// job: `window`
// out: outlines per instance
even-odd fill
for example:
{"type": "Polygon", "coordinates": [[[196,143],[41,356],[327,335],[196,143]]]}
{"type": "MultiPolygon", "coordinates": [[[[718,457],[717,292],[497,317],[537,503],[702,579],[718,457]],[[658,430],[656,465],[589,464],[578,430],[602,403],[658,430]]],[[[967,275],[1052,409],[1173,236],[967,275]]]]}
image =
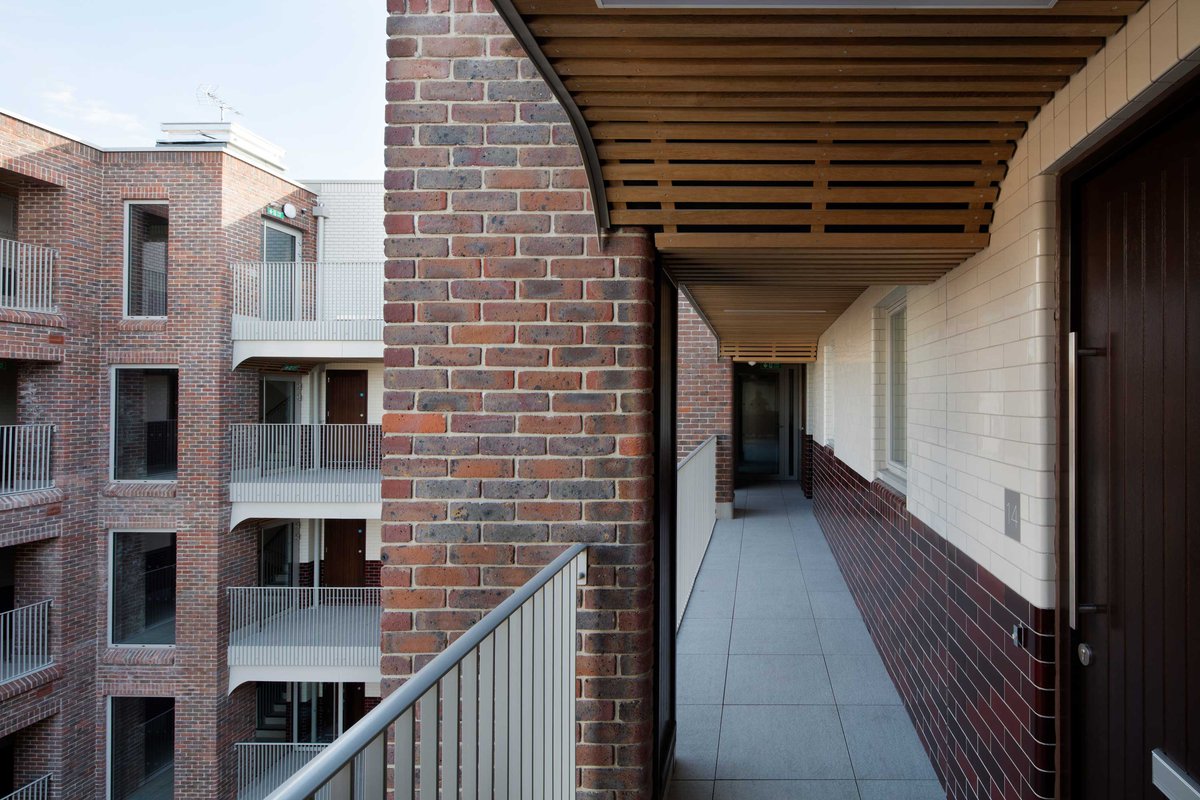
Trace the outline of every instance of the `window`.
{"type": "Polygon", "coordinates": [[[118,368],[114,370],[113,409],[113,476],[115,480],[175,481],[177,469],[177,436],[178,370],[173,368],[118,368]]]}
{"type": "Polygon", "coordinates": [[[131,202],[126,204],[125,237],[126,250],[125,315],[129,317],[163,317],[167,315],[169,207],[165,202],[131,202]]]}
{"type": "Polygon", "coordinates": [[[906,306],[900,305],[888,309],[886,313],[886,418],[887,422],[885,441],[887,468],[903,477],[907,467],[907,377],[906,354],[906,306]]]}
{"type": "Polygon", "coordinates": [[[176,533],[170,532],[121,531],[111,533],[110,640],[112,644],[143,646],[175,644],[176,585],[176,533]]]}
{"type": "Polygon", "coordinates": [[[135,797],[139,800],[170,800],[174,793],[174,734],[175,700],[171,698],[145,697],[111,697],[109,712],[109,797],[113,800],[125,800],[135,797]]]}

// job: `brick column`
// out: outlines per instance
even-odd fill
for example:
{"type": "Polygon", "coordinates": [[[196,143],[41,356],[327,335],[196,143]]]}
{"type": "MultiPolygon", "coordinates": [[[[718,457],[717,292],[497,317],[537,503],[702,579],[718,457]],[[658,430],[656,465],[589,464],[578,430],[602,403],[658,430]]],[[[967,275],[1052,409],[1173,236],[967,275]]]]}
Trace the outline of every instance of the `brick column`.
{"type": "Polygon", "coordinates": [[[719,341],[684,294],[680,292],[677,313],[677,390],[676,413],[677,457],[680,461],[711,436],[717,436],[717,468],[716,497],[718,516],[732,517],[734,490],[733,425],[733,384],[734,372],[732,359],[719,356],[719,341]]]}
{"type": "Polygon", "coordinates": [[[565,116],[488,3],[390,0],[388,76],[386,358],[383,563],[385,692],[440,650],[572,542],[591,542],[589,584],[581,591],[578,777],[583,799],[649,796],[653,706],[652,333],[653,251],[643,231],[617,231],[600,250],[579,153],[565,116]]]}

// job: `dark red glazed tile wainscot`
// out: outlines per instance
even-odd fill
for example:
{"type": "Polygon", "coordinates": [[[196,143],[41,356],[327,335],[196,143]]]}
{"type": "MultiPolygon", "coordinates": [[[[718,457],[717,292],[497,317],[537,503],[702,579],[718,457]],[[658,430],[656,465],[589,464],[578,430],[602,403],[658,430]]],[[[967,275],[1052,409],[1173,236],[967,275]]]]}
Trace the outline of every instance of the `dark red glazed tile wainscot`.
{"type": "Polygon", "coordinates": [[[870,483],[838,459],[828,447],[813,444],[814,509],[871,634],[951,800],[1053,798],[1055,742],[1054,715],[1054,611],[1036,608],[907,511],[905,498],[878,481],[870,483]],[[1019,626],[1019,643],[1014,642],[1014,626],[1019,626]]]}

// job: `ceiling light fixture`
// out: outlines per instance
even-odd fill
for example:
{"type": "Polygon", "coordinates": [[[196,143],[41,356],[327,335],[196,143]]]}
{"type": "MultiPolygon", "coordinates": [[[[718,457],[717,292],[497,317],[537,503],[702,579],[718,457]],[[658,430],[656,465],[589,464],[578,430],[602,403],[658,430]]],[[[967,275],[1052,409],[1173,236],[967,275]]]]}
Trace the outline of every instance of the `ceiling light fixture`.
{"type": "Polygon", "coordinates": [[[795,9],[799,10],[844,9],[918,9],[961,10],[1019,8],[1049,8],[1055,5],[1056,0],[748,0],[742,3],[731,0],[596,0],[597,7],[604,9],[715,9],[749,10],[762,9],[795,9]]]}
{"type": "Polygon", "coordinates": [[[724,309],[722,313],[729,314],[824,314],[828,311],[824,309],[724,309]]]}

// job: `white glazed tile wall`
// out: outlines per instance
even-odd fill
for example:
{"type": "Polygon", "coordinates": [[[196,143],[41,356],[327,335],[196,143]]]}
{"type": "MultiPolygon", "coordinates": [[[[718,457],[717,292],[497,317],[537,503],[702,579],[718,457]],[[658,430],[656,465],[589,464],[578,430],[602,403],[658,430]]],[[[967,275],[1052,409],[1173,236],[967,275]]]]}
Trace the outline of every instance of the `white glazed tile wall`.
{"type": "Polygon", "coordinates": [[[322,233],[323,243],[321,259],[325,261],[384,261],[384,189],[382,181],[309,181],[304,184],[318,194],[327,211],[322,233]]]}
{"type": "MultiPolygon", "coordinates": [[[[989,247],[932,285],[908,287],[909,450],[908,507],[911,512],[1039,608],[1054,607],[1054,442],[1056,263],[1056,173],[1200,62],[1200,0],[1150,0],[1031,122],[1002,182],[989,247]],[[1003,505],[1006,487],[1022,494],[1021,541],[1004,536],[1003,505]]],[[[812,385],[824,389],[812,427],[817,442],[830,439],[823,416],[837,408],[836,456],[869,480],[875,478],[878,378],[873,310],[891,287],[871,287],[840,317],[821,338],[818,363],[811,366],[812,385]]]]}

